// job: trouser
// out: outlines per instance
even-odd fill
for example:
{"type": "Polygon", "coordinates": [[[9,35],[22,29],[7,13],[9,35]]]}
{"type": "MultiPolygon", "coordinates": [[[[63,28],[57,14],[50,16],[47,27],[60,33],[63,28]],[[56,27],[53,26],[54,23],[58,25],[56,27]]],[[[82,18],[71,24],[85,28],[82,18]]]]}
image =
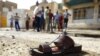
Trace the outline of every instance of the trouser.
{"type": "Polygon", "coordinates": [[[29,30],[29,21],[27,19],[26,24],[26,30],[29,30]]]}
{"type": "Polygon", "coordinates": [[[45,30],[45,20],[43,16],[41,18],[41,23],[40,21],[41,25],[41,30],[45,30]]]}
{"type": "Polygon", "coordinates": [[[43,26],[43,30],[45,30],[45,21],[44,19],[43,26]]]}
{"type": "Polygon", "coordinates": [[[68,20],[66,17],[64,20],[64,28],[66,28],[67,30],[68,20]]]}
{"type": "Polygon", "coordinates": [[[50,19],[49,18],[47,25],[48,23],[47,28],[47,32],[50,31],[51,25],[50,19]]]}
{"type": "Polygon", "coordinates": [[[33,29],[36,29],[36,20],[32,22],[32,25],[33,29]]]}
{"type": "Polygon", "coordinates": [[[43,20],[41,24],[41,30],[45,30],[45,20],[43,20]]]}
{"type": "Polygon", "coordinates": [[[53,31],[53,26],[51,21],[50,23],[50,29],[52,33],[53,31]]]}
{"type": "Polygon", "coordinates": [[[40,30],[40,26],[38,24],[37,26],[37,32],[41,31],[40,30]]]}
{"type": "Polygon", "coordinates": [[[37,32],[40,32],[41,26],[40,20],[41,18],[40,17],[36,17],[36,24],[37,32]]]}
{"type": "Polygon", "coordinates": [[[16,31],[20,31],[20,29],[19,22],[17,21],[15,21],[15,27],[16,31]]]}
{"type": "Polygon", "coordinates": [[[13,25],[13,22],[10,22],[10,26],[12,29],[13,25]]]}

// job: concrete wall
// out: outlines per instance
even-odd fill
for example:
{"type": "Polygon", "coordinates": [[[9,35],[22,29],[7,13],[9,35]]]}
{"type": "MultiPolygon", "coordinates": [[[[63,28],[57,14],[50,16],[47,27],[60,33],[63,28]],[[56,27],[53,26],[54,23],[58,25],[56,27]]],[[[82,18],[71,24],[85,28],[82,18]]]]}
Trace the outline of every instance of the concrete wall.
{"type": "Polygon", "coordinates": [[[12,8],[15,9],[17,9],[17,4],[12,2],[7,1],[3,2],[2,0],[0,2],[0,27],[7,27],[7,16],[8,12],[12,10],[12,8]]]}
{"type": "Polygon", "coordinates": [[[12,2],[6,1],[5,2],[1,1],[0,2],[0,12],[3,8],[4,7],[5,7],[9,9],[11,12],[12,7],[16,9],[17,8],[17,4],[12,2]]]}
{"type": "Polygon", "coordinates": [[[4,4],[5,7],[10,9],[8,10],[11,11],[12,9],[12,7],[16,9],[17,9],[17,4],[12,2],[6,1],[4,4]]]}
{"type": "Polygon", "coordinates": [[[1,0],[0,3],[0,11],[2,11],[3,2],[1,0]]]}

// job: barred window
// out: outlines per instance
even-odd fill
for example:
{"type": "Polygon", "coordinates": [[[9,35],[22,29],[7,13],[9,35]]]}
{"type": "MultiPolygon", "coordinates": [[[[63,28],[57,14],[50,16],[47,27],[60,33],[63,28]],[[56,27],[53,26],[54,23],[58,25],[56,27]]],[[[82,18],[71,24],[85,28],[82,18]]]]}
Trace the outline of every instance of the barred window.
{"type": "Polygon", "coordinates": [[[74,9],[73,14],[73,18],[76,19],[89,19],[93,18],[94,12],[94,8],[92,7],[83,7],[85,8],[80,8],[74,9]]]}

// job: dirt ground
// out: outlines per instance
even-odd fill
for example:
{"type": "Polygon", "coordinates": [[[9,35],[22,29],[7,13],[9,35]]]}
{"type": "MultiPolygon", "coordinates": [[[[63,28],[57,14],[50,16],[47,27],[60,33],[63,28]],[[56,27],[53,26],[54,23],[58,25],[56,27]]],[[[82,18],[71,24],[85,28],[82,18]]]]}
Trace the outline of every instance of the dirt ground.
{"type": "MultiPolygon", "coordinates": [[[[49,42],[53,41],[55,39],[60,35],[58,34],[53,34],[43,33],[39,33],[31,31],[24,32],[22,31],[18,32],[14,31],[0,31],[0,56],[31,56],[29,52],[31,48],[33,48],[38,47],[40,43],[49,42]]],[[[82,49],[83,49],[82,53],[78,54],[69,54],[64,56],[100,56],[100,52],[98,51],[100,51],[100,47],[99,42],[100,44],[100,39],[98,38],[99,39],[93,38],[79,37],[72,37],[73,40],[77,43],[82,45],[82,49]]]]}

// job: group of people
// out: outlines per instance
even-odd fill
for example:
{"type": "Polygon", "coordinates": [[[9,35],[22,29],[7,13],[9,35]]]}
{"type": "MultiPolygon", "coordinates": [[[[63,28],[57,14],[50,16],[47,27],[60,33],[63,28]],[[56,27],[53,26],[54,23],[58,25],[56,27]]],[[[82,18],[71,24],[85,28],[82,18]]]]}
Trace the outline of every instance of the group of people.
{"type": "Polygon", "coordinates": [[[63,29],[67,29],[68,19],[70,15],[71,17],[70,12],[69,14],[67,8],[64,12],[64,13],[57,11],[56,14],[53,14],[50,8],[47,6],[45,10],[43,6],[41,11],[40,9],[40,11],[36,13],[35,17],[35,21],[33,23],[34,26],[35,24],[34,29],[37,29],[38,32],[44,30],[48,32],[52,32],[57,29],[59,31],[63,31],[63,29]]]}
{"type": "MultiPolygon", "coordinates": [[[[32,25],[33,27],[33,29],[37,30],[37,32],[43,31],[52,32],[56,29],[59,31],[63,31],[64,27],[65,28],[67,29],[68,19],[69,16],[71,16],[68,12],[67,8],[64,13],[60,13],[58,10],[55,15],[52,13],[51,8],[50,10],[48,6],[47,5],[46,10],[43,6],[41,10],[40,10],[36,13],[34,19],[33,17],[34,20],[32,25]]],[[[15,28],[18,32],[20,30],[19,19],[19,17],[17,13],[16,12],[16,16],[14,16],[15,20],[15,28]]],[[[25,18],[27,18],[25,23],[26,27],[26,30],[29,30],[30,17],[27,15],[27,17],[25,18]]],[[[11,21],[11,29],[13,25],[12,23],[12,19],[11,21]]]]}
{"type": "MultiPolygon", "coordinates": [[[[19,24],[20,16],[19,18],[18,14],[17,12],[15,16],[12,15],[10,19],[10,26],[12,31],[14,25],[15,25],[15,27],[16,31],[20,31],[20,22],[19,24]],[[14,22],[15,24],[13,24],[14,22]]],[[[26,18],[26,23],[25,21],[26,30],[30,30],[29,29],[30,17],[28,15],[27,13],[26,18]]]]}

